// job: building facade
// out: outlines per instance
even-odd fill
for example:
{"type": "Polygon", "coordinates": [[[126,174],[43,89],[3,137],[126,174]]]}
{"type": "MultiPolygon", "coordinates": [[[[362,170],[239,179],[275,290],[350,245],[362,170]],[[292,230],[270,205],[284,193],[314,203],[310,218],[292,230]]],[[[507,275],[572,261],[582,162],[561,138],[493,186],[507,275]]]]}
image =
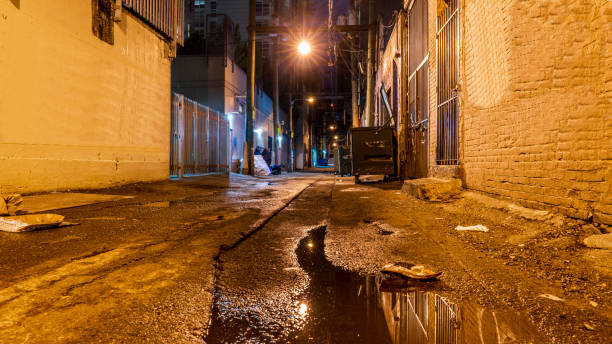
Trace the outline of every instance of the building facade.
{"type": "Polygon", "coordinates": [[[387,49],[399,50],[399,54],[386,54],[379,67],[380,79],[391,83],[393,64],[399,69],[398,95],[407,94],[398,98],[401,173],[404,178],[417,178],[426,176],[462,178],[465,187],[507,199],[528,207],[552,210],[572,217],[612,224],[612,41],[609,34],[612,28],[612,3],[608,1],[563,1],[557,0],[518,2],[512,1],[446,0],[416,0],[406,2],[395,28],[401,36],[387,41],[387,49]],[[418,166],[416,174],[410,167],[412,163],[418,166]]]}
{"type": "Polygon", "coordinates": [[[182,43],[182,34],[175,37],[176,28],[182,27],[182,17],[177,10],[183,6],[183,1],[164,1],[156,12],[144,12],[142,0],[52,1],[37,2],[12,0],[0,2],[0,109],[0,191],[4,193],[103,187],[119,183],[166,179],[169,173],[170,63],[178,43],[182,43]]]}

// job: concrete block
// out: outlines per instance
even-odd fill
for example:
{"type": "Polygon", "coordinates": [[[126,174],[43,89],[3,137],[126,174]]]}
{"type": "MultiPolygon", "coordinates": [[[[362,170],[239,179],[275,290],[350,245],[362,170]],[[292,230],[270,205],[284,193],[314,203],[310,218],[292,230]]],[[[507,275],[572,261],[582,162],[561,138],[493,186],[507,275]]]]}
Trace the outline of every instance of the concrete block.
{"type": "Polygon", "coordinates": [[[584,244],[588,247],[593,248],[608,249],[612,249],[612,233],[607,233],[609,234],[604,234],[592,235],[584,239],[584,244]]]}
{"type": "Polygon", "coordinates": [[[421,178],[423,179],[406,180],[402,188],[402,191],[416,198],[425,200],[436,201],[442,201],[451,199],[457,197],[462,191],[462,183],[460,179],[454,178],[450,179],[430,178],[421,178]]]}

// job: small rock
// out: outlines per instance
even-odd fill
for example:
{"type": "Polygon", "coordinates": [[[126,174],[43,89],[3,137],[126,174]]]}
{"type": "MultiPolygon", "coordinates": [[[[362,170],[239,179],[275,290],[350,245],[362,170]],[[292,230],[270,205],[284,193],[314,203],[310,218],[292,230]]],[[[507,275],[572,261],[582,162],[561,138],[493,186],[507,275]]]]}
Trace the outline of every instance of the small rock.
{"type": "Polygon", "coordinates": [[[509,255],[510,259],[514,259],[517,257],[514,255],[510,255],[510,257],[509,255]]]}
{"type": "Polygon", "coordinates": [[[518,247],[525,247],[525,244],[518,244],[518,247]]]}
{"type": "Polygon", "coordinates": [[[593,225],[591,224],[586,224],[588,225],[583,225],[581,228],[583,232],[587,235],[596,235],[601,234],[600,230],[593,225]]]}
{"type": "Polygon", "coordinates": [[[598,303],[594,301],[589,301],[589,304],[593,307],[597,307],[598,305],[598,303]]]}
{"type": "Polygon", "coordinates": [[[595,327],[594,326],[590,324],[585,322],[583,325],[585,329],[592,331],[596,330],[595,329],[595,327]]]}

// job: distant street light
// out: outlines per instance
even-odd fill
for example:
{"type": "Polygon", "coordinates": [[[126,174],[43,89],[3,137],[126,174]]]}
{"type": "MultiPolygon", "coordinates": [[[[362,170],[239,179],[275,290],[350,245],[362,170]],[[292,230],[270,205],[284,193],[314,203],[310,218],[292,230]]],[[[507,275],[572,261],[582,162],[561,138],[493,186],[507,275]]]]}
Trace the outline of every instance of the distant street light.
{"type": "Polygon", "coordinates": [[[311,47],[309,43],[305,41],[301,41],[298,46],[298,52],[302,55],[308,55],[311,51],[311,47]]]}
{"type": "Polygon", "coordinates": [[[328,128],[331,130],[335,130],[335,126],[333,125],[332,125],[328,128]]]}
{"type": "Polygon", "coordinates": [[[315,99],[312,97],[310,97],[306,100],[310,103],[313,103],[315,99]]]}

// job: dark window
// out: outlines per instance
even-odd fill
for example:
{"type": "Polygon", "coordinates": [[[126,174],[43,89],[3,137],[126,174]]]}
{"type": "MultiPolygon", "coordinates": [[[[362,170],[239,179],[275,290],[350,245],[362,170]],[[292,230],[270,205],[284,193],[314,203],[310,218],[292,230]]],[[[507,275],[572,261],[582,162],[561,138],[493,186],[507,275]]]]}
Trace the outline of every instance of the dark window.
{"type": "Polygon", "coordinates": [[[114,0],[92,0],[92,26],[93,34],[100,39],[105,42],[112,45],[114,44],[114,0]]]}

